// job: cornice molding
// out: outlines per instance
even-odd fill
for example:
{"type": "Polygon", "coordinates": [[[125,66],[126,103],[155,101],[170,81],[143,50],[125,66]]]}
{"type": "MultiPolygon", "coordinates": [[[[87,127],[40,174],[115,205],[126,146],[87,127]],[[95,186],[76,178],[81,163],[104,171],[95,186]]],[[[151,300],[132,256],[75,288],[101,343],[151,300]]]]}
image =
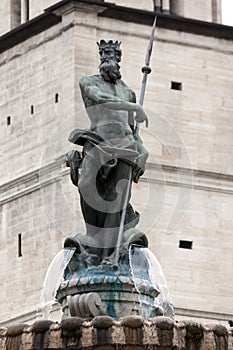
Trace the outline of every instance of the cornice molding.
{"type": "Polygon", "coordinates": [[[233,314],[231,313],[226,313],[214,312],[205,310],[193,309],[177,307],[175,307],[175,315],[179,316],[192,317],[203,319],[208,319],[217,321],[224,321],[228,322],[228,321],[233,319],[233,314]]]}
{"type": "Polygon", "coordinates": [[[65,156],[63,155],[53,160],[55,161],[51,163],[20,176],[0,186],[0,205],[6,204],[6,203],[26,195],[38,190],[51,184],[56,182],[61,181],[62,177],[63,176],[69,173],[69,169],[65,169],[65,156]],[[64,166],[64,171],[60,171],[64,166]]]}
{"type": "MultiPolygon", "coordinates": [[[[141,179],[142,182],[154,183],[168,186],[185,187],[200,190],[228,194],[233,194],[233,175],[202,170],[177,167],[172,165],[148,163],[147,164],[145,175],[141,179]]],[[[65,165],[65,156],[62,155],[52,162],[47,165],[27,173],[0,186],[0,195],[1,193],[0,205],[4,204],[38,190],[54,183],[61,181],[64,176],[69,176],[69,169],[65,165]]]]}
{"type": "Polygon", "coordinates": [[[233,41],[233,27],[214,23],[201,21],[174,15],[172,14],[164,14],[160,12],[149,11],[120,6],[100,0],[63,0],[46,9],[44,13],[19,26],[0,37],[0,53],[1,53],[13,47],[59,23],[63,19],[58,14],[63,12],[60,10],[70,4],[87,4],[90,8],[98,6],[99,7],[98,16],[101,17],[110,18],[122,21],[152,26],[155,15],[158,15],[157,26],[161,28],[183,32],[233,41]]]}
{"type": "Polygon", "coordinates": [[[141,181],[146,182],[179,187],[191,188],[197,190],[201,190],[205,191],[222,193],[227,194],[233,194],[233,175],[229,174],[198,169],[193,169],[175,166],[171,165],[161,164],[147,163],[146,172],[144,177],[142,177],[141,181]]]}
{"type": "Polygon", "coordinates": [[[0,54],[32,37],[40,33],[61,22],[61,17],[51,13],[46,12],[41,15],[32,19],[32,20],[26,22],[20,25],[14,29],[1,36],[0,37],[0,54]]]}
{"type": "Polygon", "coordinates": [[[183,17],[173,14],[167,14],[159,12],[153,11],[149,11],[126,7],[105,3],[108,8],[98,15],[101,17],[105,17],[112,18],[128,22],[131,22],[151,26],[153,25],[155,15],[158,17],[157,22],[157,27],[176,31],[189,33],[197,35],[218,38],[218,39],[233,40],[233,27],[211,22],[202,21],[194,19],[183,17]]]}

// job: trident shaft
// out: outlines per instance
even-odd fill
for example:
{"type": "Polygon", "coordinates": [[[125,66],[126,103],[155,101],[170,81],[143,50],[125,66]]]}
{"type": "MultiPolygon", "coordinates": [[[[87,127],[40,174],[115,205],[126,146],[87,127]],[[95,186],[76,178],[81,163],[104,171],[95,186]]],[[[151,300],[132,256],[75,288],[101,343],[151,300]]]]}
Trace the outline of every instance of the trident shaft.
{"type": "MultiPolygon", "coordinates": [[[[151,72],[150,64],[150,60],[152,52],[154,39],[157,20],[157,16],[155,16],[150,38],[146,53],[145,64],[142,68],[143,75],[141,89],[140,94],[139,103],[142,107],[144,100],[145,94],[148,74],[152,73],[151,72]]],[[[120,248],[122,241],[124,228],[124,224],[125,220],[128,201],[132,180],[132,169],[130,168],[129,174],[128,181],[125,194],[123,206],[121,217],[119,230],[116,248],[115,263],[116,266],[118,266],[119,258],[120,248]]],[[[139,134],[139,130],[140,126],[138,122],[136,122],[136,126],[135,128],[134,135],[137,137],[139,134]]]]}

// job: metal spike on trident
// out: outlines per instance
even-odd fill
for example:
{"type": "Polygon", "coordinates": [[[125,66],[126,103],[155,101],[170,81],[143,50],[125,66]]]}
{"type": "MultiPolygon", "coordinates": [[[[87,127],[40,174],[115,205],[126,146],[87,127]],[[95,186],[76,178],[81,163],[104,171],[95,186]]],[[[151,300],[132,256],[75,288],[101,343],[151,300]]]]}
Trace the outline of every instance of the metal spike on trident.
{"type": "MultiPolygon", "coordinates": [[[[140,94],[139,103],[142,107],[144,100],[145,94],[148,75],[149,74],[151,73],[150,62],[150,60],[152,52],[156,26],[157,20],[157,16],[156,14],[154,21],[146,53],[145,61],[145,65],[142,67],[142,71],[143,75],[140,94]]],[[[128,198],[132,180],[132,170],[130,167],[130,170],[125,195],[123,206],[120,223],[118,237],[116,247],[115,262],[115,266],[118,266],[120,250],[120,247],[122,242],[126,213],[128,198]]],[[[135,131],[134,130],[134,135],[136,138],[139,134],[139,129],[140,127],[139,122],[136,122],[135,131]]]]}

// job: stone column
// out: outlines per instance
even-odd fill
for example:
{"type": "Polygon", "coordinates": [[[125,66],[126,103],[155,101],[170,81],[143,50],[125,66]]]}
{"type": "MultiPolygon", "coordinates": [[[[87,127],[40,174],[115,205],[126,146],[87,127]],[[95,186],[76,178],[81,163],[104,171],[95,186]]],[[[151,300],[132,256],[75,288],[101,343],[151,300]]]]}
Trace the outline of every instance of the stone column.
{"type": "Polygon", "coordinates": [[[155,11],[161,11],[162,10],[161,1],[162,0],[154,0],[154,7],[155,11]]]}
{"type": "Polygon", "coordinates": [[[220,23],[221,25],[222,21],[222,0],[212,0],[212,21],[216,23],[220,23]]]}
{"type": "Polygon", "coordinates": [[[163,0],[162,3],[162,11],[165,13],[170,13],[170,0],[163,0]]]}
{"type": "MultiPolygon", "coordinates": [[[[171,11],[172,13],[189,18],[195,19],[203,21],[207,21],[212,22],[221,23],[221,8],[222,0],[194,0],[190,1],[180,0],[171,0],[171,5],[170,3],[171,11]]],[[[167,2],[167,0],[163,0],[163,3],[167,2]]]]}
{"type": "Polygon", "coordinates": [[[27,0],[21,0],[21,23],[23,23],[29,20],[29,1],[27,0]]]}
{"type": "Polygon", "coordinates": [[[21,11],[20,0],[11,0],[10,3],[10,29],[12,29],[16,27],[20,24],[21,11]]]}
{"type": "Polygon", "coordinates": [[[182,16],[184,16],[184,0],[171,0],[171,2],[170,9],[172,13],[182,16]]]}

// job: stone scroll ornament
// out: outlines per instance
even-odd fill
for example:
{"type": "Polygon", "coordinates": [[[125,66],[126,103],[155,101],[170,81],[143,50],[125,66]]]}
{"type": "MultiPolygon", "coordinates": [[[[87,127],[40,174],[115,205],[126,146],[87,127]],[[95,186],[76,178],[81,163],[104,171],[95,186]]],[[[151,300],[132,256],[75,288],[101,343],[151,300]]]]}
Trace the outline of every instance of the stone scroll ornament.
{"type": "Polygon", "coordinates": [[[164,308],[160,305],[156,305],[154,301],[160,294],[159,284],[150,280],[150,264],[145,254],[139,253],[140,249],[146,249],[148,245],[147,236],[135,227],[139,221],[139,214],[130,203],[132,182],[138,183],[139,177],[143,175],[148,154],[139,136],[139,123],[145,123],[148,127],[148,118],[142,107],[145,92],[147,76],[151,71],[149,64],[156,23],[155,19],[146,58],[146,65],[142,68],[143,74],[142,89],[139,103],[136,103],[136,96],[134,91],[125,84],[121,78],[119,62],[122,54],[120,41],[114,40],[101,40],[97,43],[100,57],[99,74],[82,77],[79,83],[82,96],[86,111],[90,120],[90,128],[86,130],[76,129],[70,133],[69,141],[82,147],[82,153],[76,150],[69,152],[66,156],[66,163],[70,170],[71,179],[74,185],[78,187],[81,208],[86,226],[86,235],[79,233],[65,240],[64,248],[76,248],[75,252],[64,273],[64,282],[60,285],[56,297],[63,307],[63,317],[77,316],[89,319],[99,315],[108,315],[117,319],[126,315],[137,314],[147,318],[164,314],[164,308]],[[132,268],[132,259],[136,260],[136,269],[132,268]]]}

